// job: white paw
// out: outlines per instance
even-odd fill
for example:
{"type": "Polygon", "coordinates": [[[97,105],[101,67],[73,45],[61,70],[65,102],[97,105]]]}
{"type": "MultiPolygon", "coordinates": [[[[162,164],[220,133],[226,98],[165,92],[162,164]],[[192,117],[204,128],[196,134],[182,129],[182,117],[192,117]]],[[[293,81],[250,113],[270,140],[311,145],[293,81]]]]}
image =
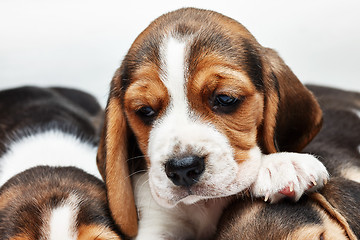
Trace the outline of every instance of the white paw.
{"type": "Polygon", "coordinates": [[[271,200],[269,201],[272,203],[276,202],[285,197],[289,197],[297,201],[305,191],[314,191],[324,186],[329,178],[329,175],[324,165],[315,157],[309,154],[279,152],[281,153],[276,153],[262,156],[262,164],[256,181],[252,187],[252,193],[257,197],[265,197],[265,201],[271,200]]]}

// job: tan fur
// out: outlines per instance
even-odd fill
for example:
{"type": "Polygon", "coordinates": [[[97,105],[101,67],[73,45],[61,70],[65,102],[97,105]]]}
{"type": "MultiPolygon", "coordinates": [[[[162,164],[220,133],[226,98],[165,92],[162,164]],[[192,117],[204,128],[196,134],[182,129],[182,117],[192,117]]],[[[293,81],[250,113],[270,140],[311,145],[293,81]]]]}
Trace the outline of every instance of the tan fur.
{"type": "MultiPolygon", "coordinates": [[[[83,215],[79,214],[80,217],[74,220],[77,224],[82,225],[84,221],[93,221],[93,219],[87,219],[87,213],[90,209],[89,203],[93,204],[97,208],[94,213],[90,218],[95,216],[103,219],[103,224],[107,226],[111,223],[106,211],[106,194],[104,186],[101,181],[77,169],[67,168],[55,168],[40,166],[23,172],[10,179],[7,183],[2,186],[2,190],[0,196],[0,208],[3,225],[0,225],[2,233],[8,234],[12,237],[14,236],[10,234],[17,234],[14,239],[21,239],[34,240],[39,238],[39,232],[46,236],[50,233],[50,218],[54,209],[58,206],[69,203],[76,204],[80,212],[83,211],[83,215]],[[9,232],[3,229],[6,225],[10,225],[9,232]]],[[[116,235],[112,228],[98,225],[105,230],[99,231],[96,234],[105,233],[116,235]]],[[[71,226],[75,228],[74,231],[78,230],[77,226],[71,226]]]]}
{"type": "MultiPolygon", "coordinates": [[[[263,64],[264,92],[258,91],[245,71],[247,66],[243,66],[227,56],[217,54],[208,49],[198,52],[195,59],[188,60],[196,62],[196,66],[190,64],[187,75],[188,81],[187,85],[189,104],[203,119],[215,125],[217,129],[227,136],[235,152],[235,158],[239,164],[248,158],[248,150],[259,144],[264,153],[273,153],[279,151],[276,141],[277,134],[287,137],[284,142],[290,144],[279,150],[299,151],[313,138],[320,128],[321,124],[321,111],[311,93],[305,88],[291,71],[273,51],[263,48],[243,26],[234,20],[214,12],[195,9],[183,9],[161,16],[153,22],[136,38],[123,62],[121,67],[114,76],[106,114],[107,116],[98,154],[98,166],[107,186],[109,203],[114,219],[126,235],[132,237],[136,235],[137,219],[131,188],[127,163],[129,156],[127,152],[128,136],[133,133],[136,137],[137,143],[143,154],[146,154],[150,128],[143,123],[134,112],[146,104],[159,111],[161,116],[169,101],[169,97],[159,77],[159,59],[149,59],[157,54],[151,51],[147,57],[137,51],[148,41],[159,39],[168,32],[177,29],[180,35],[186,29],[193,32],[203,29],[210,28],[220,32],[231,39],[234,48],[241,51],[243,47],[239,39],[243,39],[257,51],[260,60],[263,64]],[[215,92],[237,97],[244,97],[244,101],[235,113],[227,115],[216,115],[209,107],[209,97],[215,92]],[[300,108],[307,112],[311,105],[311,114],[299,114],[295,120],[286,125],[281,114],[286,113],[290,116],[294,115],[300,108]],[[137,64],[131,79],[127,79],[126,63],[137,64]],[[297,129],[304,124],[308,125],[306,129],[301,129],[302,135],[291,139],[292,133],[291,128],[297,129]],[[122,78],[130,82],[128,88],[123,93],[122,78]],[[276,81],[279,81],[279,93],[276,88],[276,81]],[[145,57],[139,62],[140,57],[145,57]],[[123,107],[126,113],[125,117],[123,107]]],[[[145,156],[149,168],[150,160],[145,156]]]]}
{"type": "Polygon", "coordinates": [[[84,225],[79,227],[77,240],[88,240],[92,239],[101,240],[121,240],[121,238],[115,234],[112,230],[105,226],[99,225],[84,225]]]}
{"type": "MultiPolygon", "coordinates": [[[[220,223],[218,235],[215,240],[231,239],[237,239],[241,238],[246,240],[259,239],[259,236],[264,236],[264,239],[279,240],[302,240],[306,239],[327,240],[344,240],[348,239],[353,240],[357,239],[343,215],[341,215],[337,209],[331,205],[329,201],[321,193],[313,193],[305,203],[298,203],[301,205],[297,210],[286,203],[283,210],[280,202],[278,206],[270,205],[258,200],[253,200],[249,198],[230,206],[228,211],[226,211],[220,223]],[[308,215],[301,215],[299,220],[294,218],[298,217],[295,213],[300,211],[308,212],[308,215]],[[316,212],[320,219],[320,223],[312,214],[311,216],[311,212],[316,212]],[[288,222],[292,219],[299,225],[292,226],[293,222],[288,222]],[[287,217],[281,214],[288,212],[287,217]]],[[[341,196],[336,197],[341,198],[341,196]]]]}
{"type": "Polygon", "coordinates": [[[23,235],[18,235],[20,236],[15,236],[15,237],[8,239],[11,240],[32,240],[27,237],[23,235]]]}
{"type": "Polygon", "coordinates": [[[316,135],[320,131],[322,124],[322,112],[318,103],[312,93],[304,87],[291,70],[283,61],[273,49],[264,48],[263,51],[266,61],[264,61],[265,65],[265,72],[264,76],[268,79],[264,82],[267,84],[268,94],[266,94],[266,104],[265,115],[267,116],[264,121],[263,137],[264,141],[265,152],[271,153],[275,151],[301,151],[316,135]],[[276,96],[273,79],[270,78],[272,74],[277,78],[279,86],[279,92],[280,96],[276,96]],[[285,136],[284,142],[280,142],[274,143],[274,136],[275,135],[285,136]],[[302,130],[300,136],[293,136],[289,130],[294,129],[302,130]],[[278,144],[280,149],[273,148],[278,144]]]}
{"type": "MultiPolygon", "coordinates": [[[[326,237],[324,236],[325,228],[322,226],[317,225],[311,226],[312,225],[308,226],[305,226],[295,230],[296,231],[292,232],[285,238],[282,240],[303,240],[308,239],[321,240],[321,237],[326,237]]],[[[337,240],[342,240],[344,239],[344,235],[343,235],[337,240]]],[[[336,239],[328,238],[324,238],[327,240],[334,240],[336,239]]]]}
{"type": "Polygon", "coordinates": [[[4,190],[0,197],[0,209],[2,209],[6,207],[12,199],[16,199],[20,197],[21,195],[22,190],[21,187],[15,187],[11,189],[4,190]]]}
{"type": "Polygon", "coordinates": [[[191,106],[199,115],[204,116],[202,121],[207,121],[215,125],[222,133],[226,135],[234,148],[235,149],[236,159],[246,159],[248,155],[244,154],[244,150],[248,150],[256,145],[256,137],[257,129],[262,120],[263,98],[256,90],[248,76],[244,73],[237,71],[234,66],[222,66],[219,56],[216,61],[213,57],[206,57],[199,62],[199,69],[197,69],[195,74],[188,84],[188,97],[191,106]],[[223,94],[239,98],[245,97],[245,100],[236,112],[230,115],[219,115],[213,112],[209,107],[209,100],[213,94],[223,94]]]}
{"type": "MultiPolygon", "coordinates": [[[[318,193],[311,194],[311,198],[315,200],[321,207],[323,209],[334,219],[336,219],[337,223],[346,233],[350,240],[357,240],[357,238],[352,230],[349,225],[347,221],[338,211],[334,206],[332,206],[330,202],[322,195],[318,193]]],[[[331,220],[332,219],[328,218],[329,220],[325,223],[329,225],[334,225],[331,220]]],[[[335,231],[331,234],[338,235],[335,231]]]]}
{"type": "Polygon", "coordinates": [[[106,177],[105,180],[107,188],[108,200],[112,215],[123,232],[130,236],[135,236],[137,232],[137,217],[134,199],[127,164],[127,143],[126,139],[127,135],[126,120],[122,110],[121,105],[118,99],[114,98],[109,100],[109,104],[107,110],[107,117],[106,122],[108,131],[106,137],[106,157],[107,159],[105,169],[100,169],[106,177]]]}
{"type": "MultiPolygon", "coordinates": [[[[121,238],[112,231],[112,230],[105,226],[99,225],[83,225],[78,228],[78,233],[77,240],[88,240],[92,239],[101,240],[110,240],[108,239],[115,240],[121,240],[121,238]]],[[[19,235],[9,239],[10,240],[31,240],[34,238],[30,238],[24,234],[19,235]]]]}
{"type": "Polygon", "coordinates": [[[322,221],[322,225],[317,225],[311,226],[310,224],[301,228],[297,229],[289,235],[290,236],[285,239],[290,240],[316,239],[320,239],[320,236],[327,240],[357,240],[352,231],[349,227],[346,221],[341,214],[338,213],[328,202],[322,195],[316,193],[313,198],[320,202],[312,204],[313,206],[319,213],[322,221]]]}
{"type": "MultiPolygon", "coordinates": [[[[124,104],[126,107],[125,109],[129,124],[133,130],[135,135],[137,139],[138,144],[143,153],[147,153],[147,145],[151,128],[150,126],[144,125],[137,115],[136,111],[145,106],[149,106],[156,111],[158,111],[160,116],[161,116],[164,110],[167,107],[169,98],[167,92],[166,88],[161,81],[158,74],[154,70],[154,73],[152,72],[153,68],[148,69],[146,66],[145,69],[142,69],[143,73],[137,75],[136,79],[140,79],[133,83],[128,89],[124,97],[124,104]]],[[[150,164],[149,160],[147,164],[150,164]]]]}
{"type": "Polygon", "coordinates": [[[345,178],[353,181],[358,182],[360,183],[360,168],[353,166],[354,167],[344,169],[341,171],[341,175],[345,178]]]}

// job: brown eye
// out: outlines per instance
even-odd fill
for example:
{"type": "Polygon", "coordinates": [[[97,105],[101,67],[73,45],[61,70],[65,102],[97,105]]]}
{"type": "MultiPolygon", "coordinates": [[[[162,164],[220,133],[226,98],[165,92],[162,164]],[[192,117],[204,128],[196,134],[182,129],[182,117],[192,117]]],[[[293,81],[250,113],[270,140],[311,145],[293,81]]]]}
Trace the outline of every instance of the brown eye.
{"type": "Polygon", "coordinates": [[[155,115],[155,111],[150,107],[148,106],[146,106],[141,108],[136,112],[139,114],[145,117],[151,117],[155,115]]]}
{"type": "Polygon", "coordinates": [[[216,104],[220,105],[224,107],[234,105],[238,100],[238,99],[227,95],[221,94],[219,95],[217,95],[215,101],[216,99],[216,104]]]}
{"type": "Polygon", "coordinates": [[[235,111],[239,105],[239,104],[243,102],[244,98],[244,97],[237,98],[224,94],[218,94],[220,95],[215,95],[211,102],[212,107],[213,111],[220,113],[229,114],[235,111]]]}
{"type": "Polygon", "coordinates": [[[136,112],[139,116],[144,122],[146,124],[151,124],[151,123],[156,115],[156,113],[152,108],[148,106],[143,106],[145,107],[142,107],[138,110],[136,112]]]}

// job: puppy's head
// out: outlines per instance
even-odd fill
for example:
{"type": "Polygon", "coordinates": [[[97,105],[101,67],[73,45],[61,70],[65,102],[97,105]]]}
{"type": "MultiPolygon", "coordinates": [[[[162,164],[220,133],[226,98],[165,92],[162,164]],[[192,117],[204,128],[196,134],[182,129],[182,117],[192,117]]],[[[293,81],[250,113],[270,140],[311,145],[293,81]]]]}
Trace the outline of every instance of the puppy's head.
{"type": "Polygon", "coordinates": [[[182,202],[189,204],[204,199],[226,196],[239,192],[248,187],[255,179],[260,162],[260,152],[271,153],[278,151],[299,151],[308,143],[319,130],[321,123],[321,112],[317,103],[312,95],[300,82],[274,51],[261,46],[249,32],[238,22],[215,12],[195,9],[182,9],[161,16],[138,36],[115,75],[111,84],[111,91],[106,111],[106,121],[98,154],[98,165],[107,185],[110,208],[114,217],[124,232],[131,236],[136,233],[136,213],[129,175],[128,162],[135,157],[128,149],[135,146],[139,148],[146,162],[152,194],[158,203],[166,207],[182,202]],[[135,142],[128,141],[135,138],[135,142]]]}
{"type": "Polygon", "coordinates": [[[27,170],[16,175],[6,182],[0,189],[0,233],[1,239],[22,240],[51,239],[58,239],[60,235],[64,239],[70,239],[83,240],[94,239],[103,240],[108,239],[121,240],[116,231],[107,206],[106,193],[104,183],[97,178],[77,168],[71,167],[60,167],[38,166],[27,170]]]}
{"type": "Polygon", "coordinates": [[[297,203],[286,201],[276,204],[268,204],[261,200],[256,200],[248,198],[242,199],[228,206],[219,222],[218,230],[215,240],[230,240],[241,239],[248,240],[257,239],[280,240],[297,240],[310,239],[327,240],[358,239],[360,232],[360,227],[358,223],[358,219],[360,211],[357,207],[359,203],[360,184],[352,181],[340,178],[333,178],[324,188],[320,193],[313,193],[312,195],[304,197],[297,203]]]}

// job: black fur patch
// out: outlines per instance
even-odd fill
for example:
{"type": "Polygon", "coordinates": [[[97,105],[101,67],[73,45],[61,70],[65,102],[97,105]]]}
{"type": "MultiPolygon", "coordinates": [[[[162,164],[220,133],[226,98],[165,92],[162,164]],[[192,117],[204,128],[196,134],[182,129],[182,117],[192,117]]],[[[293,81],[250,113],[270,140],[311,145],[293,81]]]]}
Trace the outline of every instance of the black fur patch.
{"type": "Polygon", "coordinates": [[[94,146],[98,144],[99,137],[98,136],[102,124],[99,120],[99,126],[95,127],[90,119],[98,115],[102,120],[103,112],[101,107],[94,97],[84,92],[72,89],[64,88],[43,88],[26,86],[28,87],[23,87],[0,91],[0,156],[7,151],[7,146],[10,142],[23,137],[51,129],[58,129],[62,131],[76,136],[83,140],[93,142],[94,146]]]}

